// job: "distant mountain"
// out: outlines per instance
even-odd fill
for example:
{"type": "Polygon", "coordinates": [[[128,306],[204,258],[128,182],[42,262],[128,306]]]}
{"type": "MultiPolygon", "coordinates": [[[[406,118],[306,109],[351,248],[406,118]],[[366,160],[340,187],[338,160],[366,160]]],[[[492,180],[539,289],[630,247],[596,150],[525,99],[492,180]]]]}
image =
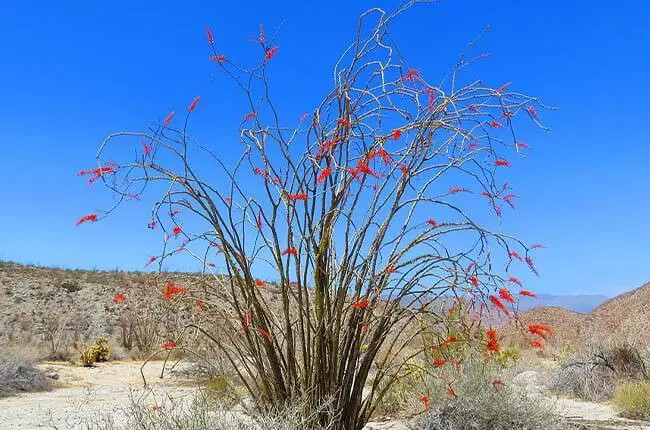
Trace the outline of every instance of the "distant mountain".
{"type": "Polygon", "coordinates": [[[539,294],[539,299],[530,298],[526,297],[522,297],[519,302],[519,310],[522,312],[535,308],[542,307],[559,307],[576,312],[583,313],[589,313],[608,299],[603,295],[592,295],[588,294],[574,295],[563,295],[539,294]]]}

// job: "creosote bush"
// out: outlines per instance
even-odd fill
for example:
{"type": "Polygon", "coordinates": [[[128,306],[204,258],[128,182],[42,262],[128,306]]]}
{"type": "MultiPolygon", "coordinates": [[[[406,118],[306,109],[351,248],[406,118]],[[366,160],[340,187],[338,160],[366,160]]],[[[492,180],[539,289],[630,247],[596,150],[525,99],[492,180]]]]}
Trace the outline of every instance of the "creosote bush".
{"type": "MultiPolygon", "coordinates": [[[[389,32],[391,22],[421,1],[412,0],[387,13],[377,7],[362,15],[352,41],[334,65],[332,85],[322,99],[307,101],[301,118],[280,113],[274,96],[286,92],[271,90],[271,72],[285,61],[275,39],[261,28],[257,43],[260,53],[248,66],[216,42],[211,30],[206,29],[211,62],[242,94],[242,119],[238,131],[242,151],[233,157],[223,152],[224,142],[205,143],[188,131],[194,112],[210,99],[194,98],[180,122],[175,110],[145,132],[116,132],[106,138],[97,153],[97,167],[78,173],[106,186],[119,201],[111,210],[85,215],[76,224],[95,222],[152,189],[157,195],[147,227],[164,232],[163,253],[149,257],[146,267],[183,255],[194,259],[201,271],[213,276],[209,289],[214,299],[198,303],[206,318],[189,321],[162,344],[164,349],[187,349],[186,337],[200,333],[212,342],[226,359],[261,411],[279,410],[298,401],[317,411],[304,426],[330,426],[337,430],[361,430],[398,378],[409,359],[424,357],[431,347],[420,340],[454,341],[492,352],[498,350],[498,335],[480,326],[485,303],[510,316],[519,295],[532,295],[512,273],[523,269],[537,273],[532,255],[540,244],[529,244],[501,232],[500,220],[519,197],[501,176],[529,150],[516,128],[525,122],[546,130],[538,111],[546,107],[537,99],[512,88],[510,82],[491,85],[467,75],[471,65],[488,55],[473,52],[475,40],[449,70],[425,80],[425,73],[410,67],[389,32]],[[437,305],[450,297],[463,304],[468,318],[447,318],[448,310],[437,305]],[[272,283],[278,294],[268,295],[272,283]],[[320,408],[326,398],[330,407],[320,408]]],[[[460,361],[446,345],[444,360],[460,361]]],[[[188,287],[176,285],[172,294],[188,287]]],[[[533,345],[544,348],[540,338],[533,345]]]]}

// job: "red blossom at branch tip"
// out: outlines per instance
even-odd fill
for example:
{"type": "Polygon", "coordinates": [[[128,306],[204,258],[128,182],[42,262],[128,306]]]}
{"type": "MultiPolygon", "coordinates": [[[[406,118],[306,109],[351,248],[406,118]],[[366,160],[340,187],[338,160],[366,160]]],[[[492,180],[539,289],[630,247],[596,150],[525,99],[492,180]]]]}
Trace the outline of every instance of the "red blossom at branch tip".
{"type": "Polygon", "coordinates": [[[367,165],[364,161],[362,161],[362,160],[358,162],[357,167],[358,171],[365,174],[369,174],[374,177],[376,178],[380,178],[381,176],[367,165]]]}
{"type": "Polygon", "coordinates": [[[401,77],[401,80],[406,81],[413,81],[418,80],[420,79],[419,75],[420,71],[415,69],[409,69],[405,75],[401,77]]]}
{"type": "Polygon", "coordinates": [[[547,335],[552,334],[552,330],[549,326],[541,324],[536,324],[538,325],[529,325],[527,330],[531,333],[539,336],[545,340],[547,335]]]}
{"type": "Polygon", "coordinates": [[[248,112],[244,117],[244,121],[247,121],[253,118],[257,117],[257,113],[255,112],[248,112]]]}
{"type": "Polygon", "coordinates": [[[448,193],[449,194],[451,195],[463,192],[471,193],[471,191],[463,187],[451,187],[448,193]]]}
{"type": "Polygon", "coordinates": [[[96,222],[97,220],[97,214],[93,214],[95,213],[81,217],[77,222],[76,225],[78,226],[86,222],[96,222]]]}
{"type": "Polygon", "coordinates": [[[423,405],[425,409],[429,409],[430,405],[430,401],[429,396],[425,395],[421,395],[419,399],[420,401],[423,405]]]}
{"type": "Polygon", "coordinates": [[[200,96],[197,96],[188,107],[188,111],[192,112],[196,107],[200,99],[200,96]]]}
{"type": "Polygon", "coordinates": [[[489,351],[498,353],[500,349],[500,346],[498,342],[497,334],[495,329],[490,329],[486,331],[486,334],[488,338],[487,349],[489,351]]]}
{"type": "Polygon", "coordinates": [[[509,257],[512,261],[513,258],[519,259],[518,260],[523,262],[523,260],[521,256],[515,251],[511,251],[510,253],[509,251],[509,257]]]}
{"type": "Polygon", "coordinates": [[[504,201],[512,208],[514,209],[514,204],[512,200],[516,198],[519,198],[519,196],[515,194],[508,194],[502,197],[503,202],[504,201]]]}
{"type": "Polygon", "coordinates": [[[499,294],[500,298],[514,305],[515,301],[515,300],[508,289],[506,288],[502,288],[499,290],[499,294]]]}
{"type": "Polygon", "coordinates": [[[530,269],[535,275],[539,275],[534,265],[533,261],[531,257],[527,256],[525,259],[526,262],[530,269]]]}
{"type": "Polygon", "coordinates": [[[145,267],[149,266],[150,265],[156,261],[159,257],[158,256],[154,256],[150,258],[145,265],[145,267]]]}
{"type": "Polygon", "coordinates": [[[352,308],[355,309],[360,310],[364,310],[368,308],[369,304],[368,300],[364,299],[362,299],[352,304],[352,308]]]}
{"type": "Polygon", "coordinates": [[[265,281],[258,279],[256,279],[255,282],[255,286],[261,288],[266,288],[266,284],[267,285],[265,281]]]}
{"type": "Polygon", "coordinates": [[[475,287],[478,287],[479,285],[479,281],[477,277],[472,275],[470,279],[472,283],[475,287]]]}
{"type": "Polygon", "coordinates": [[[504,90],[511,86],[512,82],[508,82],[506,83],[505,83],[496,89],[496,92],[499,93],[503,93],[504,90]]]}
{"type": "Polygon", "coordinates": [[[341,117],[337,119],[337,124],[341,125],[346,128],[348,128],[351,126],[351,122],[349,119],[341,117]]]}
{"type": "Polygon", "coordinates": [[[444,358],[438,358],[432,362],[432,365],[435,367],[439,367],[443,366],[446,362],[447,360],[444,358]]]}
{"type": "Polygon", "coordinates": [[[488,126],[489,125],[494,128],[502,128],[503,126],[503,124],[498,121],[494,120],[489,122],[488,121],[488,126]]]}
{"type": "Polygon", "coordinates": [[[437,226],[437,222],[433,219],[428,219],[427,222],[429,224],[433,227],[436,227],[437,226]]]}
{"type": "Polygon", "coordinates": [[[530,145],[526,144],[528,143],[520,142],[516,142],[515,145],[516,149],[522,148],[526,148],[526,149],[530,148],[530,145]]]}
{"type": "Polygon", "coordinates": [[[210,45],[213,45],[214,43],[214,37],[210,27],[206,25],[205,31],[206,31],[207,38],[210,45]]]}
{"type": "Polygon", "coordinates": [[[167,341],[162,344],[162,348],[167,349],[172,349],[176,347],[177,346],[176,342],[171,341],[167,341]]]}
{"type": "Polygon", "coordinates": [[[547,248],[544,245],[537,243],[531,245],[531,249],[540,249],[547,248]]]}
{"type": "Polygon", "coordinates": [[[515,277],[509,277],[509,282],[517,284],[520,288],[521,287],[523,286],[522,281],[515,277]]]}
{"type": "Polygon", "coordinates": [[[535,342],[531,342],[530,345],[535,348],[542,350],[544,349],[544,345],[543,343],[538,341],[533,341],[535,342]]]}
{"type": "Polygon", "coordinates": [[[298,252],[296,248],[288,248],[284,250],[283,250],[281,254],[282,255],[288,255],[297,256],[298,254],[298,252]]]}
{"type": "Polygon", "coordinates": [[[174,296],[187,292],[186,288],[181,287],[177,285],[174,282],[171,281],[167,282],[166,287],[164,294],[165,298],[168,302],[172,300],[174,296]]]}
{"type": "Polygon", "coordinates": [[[256,225],[258,230],[261,231],[262,229],[262,213],[261,209],[259,209],[256,221],[256,225]]]}
{"type": "Polygon", "coordinates": [[[507,316],[511,315],[510,314],[506,306],[505,305],[500,299],[493,295],[490,295],[489,298],[492,303],[507,316]]]}
{"type": "Polygon", "coordinates": [[[276,46],[268,49],[265,54],[265,62],[267,62],[274,57],[277,53],[279,49],[280,48],[276,46]]]}
{"type": "Polygon", "coordinates": [[[115,294],[112,300],[116,303],[122,303],[126,301],[126,296],[122,293],[119,293],[115,294]]]}
{"type": "Polygon", "coordinates": [[[539,121],[539,117],[536,109],[534,106],[530,106],[526,108],[529,113],[535,120],[539,121]]]}
{"type": "Polygon", "coordinates": [[[500,166],[510,167],[511,165],[511,164],[508,160],[502,159],[497,159],[495,162],[495,166],[502,167],[500,166]]]}
{"type": "Polygon", "coordinates": [[[214,55],[210,57],[209,56],[209,60],[213,62],[217,62],[222,63],[227,61],[227,57],[223,55],[214,55]]]}
{"type": "Polygon", "coordinates": [[[297,194],[287,194],[287,198],[290,200],[295,201],[300,200],[304,201],[307,200],[307,196],[308,197],[306,193],[299,193],[297,194]]]}
{"type": "Polygon", "coordinates": [[[526,290],[521,290],[519,293],[520,295],[529,297],[534,298],[538,298],[538,296],[530,291],[526,290]]]}
{"type": "Polygon", "coordinates": [[[329,167],[328,167],[325,169],[318,175],[316,183],[319,184],[320,184],[325,181],[326,178],[332,173],[332,169],[329,167]]]}
{"type": "Polygon", "coordinates": [[[151,153],[152,147],[152,145],[147,145],[144,141],[142,142],[144,155],[147,156],[151,153]]]}
{"type": "Polygon", "coordinates": [[[403,132],[399,129],[397,129],[392,132],[392,136],[393,140],[397,140],[401,137],[402,133],[403,132]]]}
{"type": "Polygon", "coordinates": [[[175,114],[175,111],[171,111],[167,116],[164,121],[164,125],[166,126],[170,124],[175,114]]]}

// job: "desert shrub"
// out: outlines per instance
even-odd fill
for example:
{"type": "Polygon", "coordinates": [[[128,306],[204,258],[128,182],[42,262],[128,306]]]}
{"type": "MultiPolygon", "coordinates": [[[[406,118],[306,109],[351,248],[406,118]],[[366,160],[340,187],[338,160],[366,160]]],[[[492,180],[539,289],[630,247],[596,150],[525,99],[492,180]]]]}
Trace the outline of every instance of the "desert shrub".
{"type": "Polygon", "coordinates": [[[639,380],[647,378],[645,359],[637,347],[626,343],[617,343],[615,344],[601,344],[591,345],[584,351],[567,354],[560,369],[552,378],[551,389],[556,392],[572,395],[582,399],[597,401],[609,399],[613,396],[618,382],[626,380],[639,380]]]}
{"type": "Polygon", "coordinates": [[[8,396],[20,392],[24,392],[47,391],[51,389],[51,384],[50,379],[46,377],[44,373],[38,369],[29,361],[14,352],[10,350],[4,350],[0,357],[0,397],[8,396]]]}
{"type": "Polygon", "coordinates": [[[616,407],[620,410],[622,415],[628,418],[637,419],[650,420],[650,381],[638,382],[640,383],[628,382],[619,385],[615,392],[613,400],[616,407]]]}
{"type": "Polygon", "coordinates": [[[461,371],[452,380],[451,375],[444,375],[440,378],[430,380],[429,388],[431,405],[429,412],[414,420],[412,428],[426,430],[508,430],[512,429],[525,430],[550,430],[563,428],[561,419],[554,413],[552,404],[540,397],[529,396],[524,390],[511,387],[508,383],[502,383],[499,367],[483,366],[479,360],[472,359],[465,362],[461,371]],[[453,392],[446,391],[451,385],[453,392]]]}

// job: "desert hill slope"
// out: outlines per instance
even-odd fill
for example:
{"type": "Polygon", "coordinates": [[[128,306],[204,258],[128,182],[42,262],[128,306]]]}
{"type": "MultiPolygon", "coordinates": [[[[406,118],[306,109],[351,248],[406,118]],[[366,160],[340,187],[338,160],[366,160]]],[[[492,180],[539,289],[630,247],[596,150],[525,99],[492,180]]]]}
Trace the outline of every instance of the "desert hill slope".
{"type": "MultiPolygon", "coordinates": [[[[574,312],[560,307],[543,307],[535,308],[520,314],[520,321],[524,328],[529,324],[545,324],[551,326],[554,332],[546,344],[558,348],[565,346],[579,346],[594,341],[626,341],[650,345],[650,282],[636,289],[608,300],[601,304],[592,311],[587,313],[574,312]]],[[[503,330],[507,337],[515,344],[527,343],[528,339],[520,333],[521,329],[515,329],[513,323],[504,323],[503,330]]]]}

